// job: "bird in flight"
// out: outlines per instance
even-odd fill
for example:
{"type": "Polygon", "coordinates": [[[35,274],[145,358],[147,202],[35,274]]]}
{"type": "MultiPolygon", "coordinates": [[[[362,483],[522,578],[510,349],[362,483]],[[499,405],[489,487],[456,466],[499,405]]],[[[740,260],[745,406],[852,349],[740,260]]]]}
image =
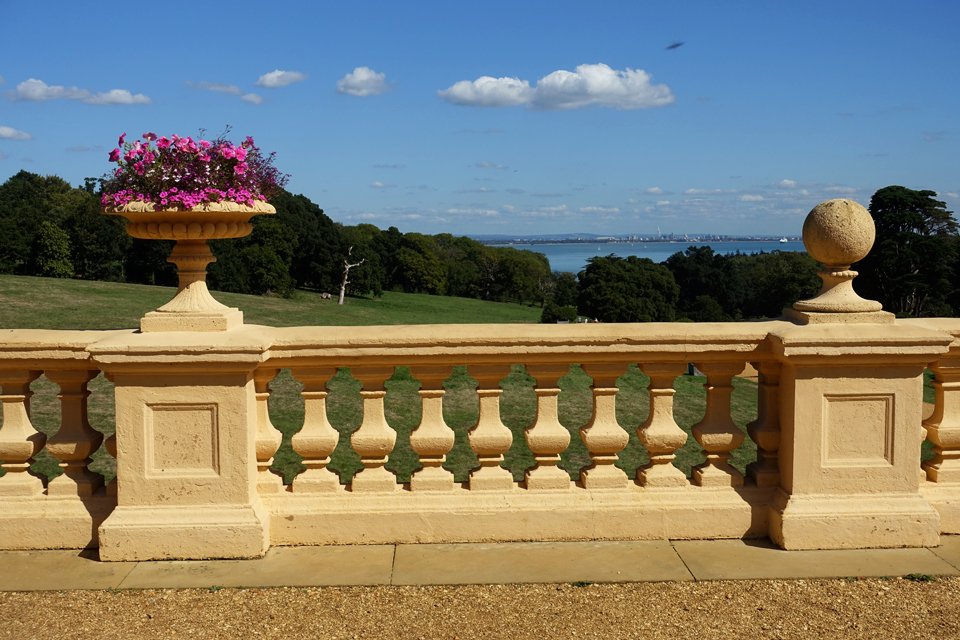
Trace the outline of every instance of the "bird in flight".
{"type": "Polygon", "coordinates": [[[685,43],[681,41],[677,41],[672,43],[666,47],[664,48],[667,50],[673,50],[678,48],[684,45],[685,43]]]}

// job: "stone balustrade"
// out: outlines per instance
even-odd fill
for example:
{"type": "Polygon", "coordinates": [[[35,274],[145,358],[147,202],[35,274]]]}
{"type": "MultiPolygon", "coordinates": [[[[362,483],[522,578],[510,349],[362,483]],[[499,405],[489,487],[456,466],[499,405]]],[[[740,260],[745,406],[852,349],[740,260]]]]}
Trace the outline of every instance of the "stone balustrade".
{"type": "Polygon", "coordinates": [[[434,325],[367,327],[289,327],[197,325],[196,312],[178,329],[176,313],[139,331],[0,330],[0,469],[0,549],[98,548],[102,561],[258,557],[272,545],[768,537],[787,549],[933,546],[941,534],[960,532],[960,319],[899,320],[854,294],[850,265],[867,253],[873,238],[864,232],[862,206],[834,200],[812,211],[804,235],[809,251],[823,263],[824,290],[814,300],[800,301],[779,320],[753,322],[547,325],[434,325]],[[303,423],[288,445],[303,458],[303,470],[285,485],[270,469],[282,440],[270,417],[271,380],[287,369],[302,385],[303,423]],[[478,461],[466,478],[456,478],[447,462],[458,441],[444,414],[445,385],[454,367],[463,367],[476,382],[477,422],[461,442],[478,461]],[[617,417],[618,380],[634,365],[648,377],[649,414],[634,430],[650,461],[628,476],[617,463],[631,436],[617,417]],[[688,476],[673,463],[688,434],[675,421],[675,383],[691,363],[705,376],[705,412],[690,432],[706,457],[688,476]],[[534,380],[536,415],[521,435],[503,424],[501,380],[519,363],[534,380]],[[402,366],[419,382],[420,424],[402,439],[388,418],[389,378],[402,366]],[[592,417],[576,432],[561,423],[562,379],[575,363],[591,378],[592,417]],[[327,384],[345,368],[358,383],[362,417],[353,433],[330,424],[327,384]],[[114,384],[116,436],[103,442],[88,420],[88,382],[101,372],[114,384]],[[31,423],[31,384],[42,375],[59,387],[59,430],[47,439],[31,423]],[[732,381],[749,362],[757,372],[757,418],[742,431],[731,417],[732,381]],[[116,461],[116,482],[105,486],[88,461],[102,443],[116,461]],[[401,482],[387,461],[399,447],[408,447],[419,462],[408,480],[401,482]],[[756,459],[742,475],[729,459],[747,436],[757,445],[756,459]],[[28,469],[44,449],[63,472],[46,483],[28,469]],[[503,458],[519,446],[529,451],[535,463],[515,478],[503,458]],[[330,468],[337,451],[351,450],[360,464],[353,477],[330,468]],[[573,446],[585,450],[589,460],[575,478],[560,463],[573,446]],[[932,370],[935,405],[924,420],[923,375],[932,370]],[[921,465],[921,442],[926,438],[934,454],[921,465]],[[853,219],[853,243],[836,240],[853,219]]]}
{"type": "Polygon", "coordinates": [[[782,320],[746,323],[434,326],[243,328],[217,334],[15,330],[0,331],[3,422],[0,431],[0,546],[7,548],[78,548],[99,545],[103,559],[251,557],[274,545],[464,541],[770,537],[788,549],[935,545],[940,533],[960,533],[960,341],[960,319],[928,319],[878,324],[800,325],[782,320]],[[402,485],[385,464],[398,438],[384,414],[385,383],[401,365],[420,382],[421,420],[408,440],[421,465],[402,485]],[[501,464],[515,437],[499,416],[500,380],[519,362],[536,381],[536,418],[522,436],[537,463],[518,481],[501,464]],[[281,440],[267,412],[272,378],[284,368],[303,384],[304,424],[291,441],[306,469],[286,485],[268,469],[281,440]],[[478,421],[466,440],[479,462],[464,481],[456,481],[444,463],[454,444],[454,431],[443,421],[444,382],[459,364],[477,381],[478,421]],[[571,442],[571,432],[558,421],[559,380],[575,362],[592,378],[593,417],[577,433],[591,460],[575,480],[557,464],[571,442]],[[85,385],[102,370],[115,383],[117,485],[105,487],[86,465],[103,437],[88,426],[85,385]],[[649,417],[635,430],[651,461],[630,477],[616,465],[629,435],[616,419],[617,380],[633,363],[648,376],[649,417]],[[688,478],[671,462],[688,438],[673,417],[674,380],[685,373],[691,362],[706,376],[706,411],[692,432],[707,458],[688,478]],[[729,454],[746,436],[730,419],[730,382],[750,362],[758,372],[758,418],[746,428],[759,449],[745,476],[729,464],[729,454]],[[345,366],[361,385],[363,420],[350,436],[339,434],[326,415],[326,384],[345,366]],[[60,431],[46,440],[30,423],[30,383],[42,373],[60,388],[60,431]],[[327,466],[338,443],[356,452],[363,468],[346,484],[327,466]],[[63,474],[46,484],[26,470],[31,460],[44,448],[58,460],[63,474]],[[922,419],[922,373],[927,366],[935,375],[936,404],[930,417],[922,419]],[[925,432],[935,455],[921,467],[920,442],[925,432]]]}

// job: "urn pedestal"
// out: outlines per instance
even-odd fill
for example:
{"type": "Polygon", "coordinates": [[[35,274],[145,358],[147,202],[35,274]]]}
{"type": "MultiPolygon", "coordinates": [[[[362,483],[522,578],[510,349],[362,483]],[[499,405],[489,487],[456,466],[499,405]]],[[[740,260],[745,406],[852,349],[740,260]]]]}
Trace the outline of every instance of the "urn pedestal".
{"type": "Polygon", "coordinates": [[[255,201],[252,206],[231,202],[207,203],[191,209],[159,209],[152,203],[132,202],[122,207],[105,209],[103,213],[125,217],[127,233],[134,238],[176,241],[168,261],[177,265],[179,279],[178,292],[172,300],[155,310],[147,313],[140,321],[141,332],[169,331],[226,331],[243,325],[243,314],[239,309],[228,307],[214,299],[206,285],[206,266],[216,260],[209,248],[208,240],[246,237],[252,232],[251,218],[256,215],[275,213],[275,208],[263,201],[255,201]]]}

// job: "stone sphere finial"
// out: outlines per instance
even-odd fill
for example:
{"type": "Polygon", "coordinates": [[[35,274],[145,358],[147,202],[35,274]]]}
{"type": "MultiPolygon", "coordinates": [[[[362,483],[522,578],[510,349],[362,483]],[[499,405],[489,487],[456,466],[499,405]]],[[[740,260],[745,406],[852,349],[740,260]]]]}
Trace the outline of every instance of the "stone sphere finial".
{"type": "Polygon", "coordinates": [[[873,246],[876,235],[875,225],[869,212],[859,203],[846,199],[833,199],[819,204],[810,211],[803,225],[803,241],[809,254],[823,266],[818,274],[824,284],[816,298],[797,302],[785,313],[786,317],[806,323],[837,322],[891,323],[894,315],[883,311],[880,302],[862,299],[853,289],[852,282],[858,273],[850,268],[852,264],[864,259],[873,246]]]}
{"type": "Polygon", "coordinates": [[[819,262],[826,266],[835,267],[839,266],[846,267],[863,259],[870,252],[875,240],[875,226],[871,215],[860,203],[847,199],[832,199],[819,204],[812,209],[804,221],[802,235],[804,244],[809,254],[819,262]]]}

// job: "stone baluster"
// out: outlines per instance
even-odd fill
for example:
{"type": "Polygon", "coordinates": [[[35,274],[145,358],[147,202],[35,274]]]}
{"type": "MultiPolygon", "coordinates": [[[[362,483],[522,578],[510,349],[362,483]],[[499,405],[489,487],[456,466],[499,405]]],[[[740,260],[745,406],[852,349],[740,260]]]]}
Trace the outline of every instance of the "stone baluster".
{"type": "Polygon", "coordinates": [[[301,394],[304,400],[304,421],[302,429],[292,437],[293,450],[302,456],[306,470],[294,479],[291,490],[296,493],[322,493],[340,491],[342,487],[338,475],[328,468],[330,457],[338,444],[339,434],[329,422],[326,411],[326,400],[328,393],[324,390],[327,382],[336,373],[334,368],[293,370],[293,375],[305,385],[301,394]]]}
{"type": "Polygon", "coordinates": [[[639,364],[640,368],[650,379],[648,387],[649,401],[649,414],[646,420],[638,429],[638,438],[647,450],[650,460],[649,464],[637,471],[637,480],[640,485],[648,487],[686,487],[689,483],[684,473],[672,464],[676,456],[676,451],[686,443],[687,435],[674,420],[673,409],[675,392],[674,380],[686,370],[686,363],[666,363],[649,363],[639,364]]]}
{"type": "Polygon", "coordinates": [[[569,474],[559,467],[560,456],[570,444],[570,432],[560,423],[558,413],[559,379],[568,373],[570,365],[561,363],[527,365],[527,372],[536,379],[537,414],[533,425],[525,433],[526,441],[536,461],[536,466],[526,472],[526,486],[528,490],[570,489],[571,484],[569,474]]]}
{"type": "Polygon", "coordinates": [[[43,484],[40,479],[29,474],[28,470],[32,457],[42,449],[46,437],[34,428],[29,417],[30,383],[40,375],[40,371],[0,371],[0,382],[3,422],[0,432],[0,466],[6,473],[0,480],[0,496],[35,496],[43,494],[43,484]]]}
{"type": "Polygon", "coordinates": [[[384,467],[396,441],[396,433],[387,423],[384,412],[385,382],[393,373],[393,367],[381,366],[351,367],[351,373],[362,384],[363,419],[361,425],[351,436],[351,445],[361,459],[364,468],[355,475],[351,484],[351,490],[355,492],[388,492],[400,489],[395,476],[384,467]]]}
{"type": "Polygon", "coordinates": [[[706,453],[707,461],[693,470],[693,483],[699,486],[723,486],[738,487],[743,485],[743,476],[729,464],[730,453],[743,442],[744,435],[732,420],[731,413],[732,378],[743,370],[744,362],[707,362],[695,364],[707,376],[706,389],[706,411],[703,419],[693,427],[693,435],[706,453]]]}
{"type": "Polygon", "coordinates": [[[90,496],[102,486],[103,477],[88,470],[89,458],[100,446],[104,436],[90,426],[87,413],[89,391],[87,385],[99,372],[95,370],[46,371],[46,377],[60,387],[60,427],[55,435],[47,439],[46,448],[57,460],[64,473],[49,482],[47,492],[51,496],[90,496]]]}
{"type": "Polygon", "coordinates": [[[752,363],[758,372],[758,418],[747,425],[749,435],[757,445],[757,460],[748,466],[747,472],[758,487],[779,487],[780,479],[778,456],[780,441],[779,407],[778,403],[781,364],[772,360],[752,363]]]}
{"type": "Polygon", "coordinates": [[[934,373],[935,406],[932,415],[923,422],[926,432],[926,436],[934,446],[934,457],[923,464],[927,479],[933,483],[960,482],[960,358],[945,357],[930,367],[934,373]]]}
{"type": "Polygon", "coordinates": [[[414,491],[428,490],[439,491],[448,491],[454,487],[454,475],[443,467],[448,453],[452,450],[455,440],[455,433],[444,421],[442,404],[445,391],[441,385],[450,373],[450,366],[411,366],[411,374],[421,382],[419,393],[422,405],[422,417],[419,425],[411,435],[410,441],[411,447],[419,456],[422,468],[414,473],[410,482],[410,488],[414,491]]]}
{"type": "Polygon", "coordinates": [[[256,443],[257,473],[257,489],[260,494],[277,493],[284,491],[282,479],[270,470],[275,455],[282,441],[282,435],[271,422],[269,411],[270,383],[276,376],[279,370],[274,368],[265,367],[254,370],[254,381],[257,418],[256,443]]]}
{"type": "Polygon", "coordinates": [[[470,373],[478,382],[479,412],[477,425],[468,433],[468,439],[472,449],[478,458],[480,467],[471,472],[468,484],[470,490],[513,490],[515,486],[512,475],[509,470],[501,467],[504,453],[508,451],[512,444],[512,431],[501,422],[499,404],[503,391],[499,386],[499,381],[510,371],[508,366],[491,366],[470,366],[470,373]]]}
{"type": "Polygon", "coordinates": [[[592,464],[580,472],[580,479],[582,486],[588,489],[619,488],[627,486],[628,479],[625,473],[615,466],[619,452],[625,448],[629,441],[629,435],[618,423],[616,415],[616,397],[619,390],[615,382],[623,372],[622,365],[606,365],[588,364],[583,367],[593,380],[592,390],[593,396],[593,412],[590,422],[580,430],[580,435],[591,456],[592,464]]]}

